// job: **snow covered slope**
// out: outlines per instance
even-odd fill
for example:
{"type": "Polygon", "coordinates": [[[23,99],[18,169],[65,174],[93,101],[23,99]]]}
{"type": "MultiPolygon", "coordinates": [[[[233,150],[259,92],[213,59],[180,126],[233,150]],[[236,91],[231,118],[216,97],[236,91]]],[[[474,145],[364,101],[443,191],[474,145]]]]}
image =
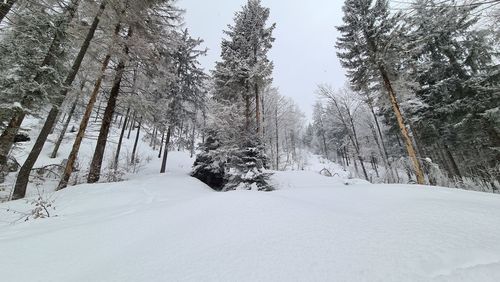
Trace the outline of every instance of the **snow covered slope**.
{"type": "Polygon", "coordinates": [[[8,207],[19,210],[28,208],[23,200],[0,205],[0,235],[0,281],[257,281],[500,281],[500,197],[496,195],[449,189],[399,185],[371,185],[363,182],[321,176],[315,171],[277,172],[273,180],[280,190],[272,192],[241,191],[217,193],[187,174],[192,161],[183,154],[174,152],[170,154],[169,173],[159,176],[153,168],[127,182],[78,186],[56,193],[56,217],[9,224],[17,216],[4,210],[8,207]]]}

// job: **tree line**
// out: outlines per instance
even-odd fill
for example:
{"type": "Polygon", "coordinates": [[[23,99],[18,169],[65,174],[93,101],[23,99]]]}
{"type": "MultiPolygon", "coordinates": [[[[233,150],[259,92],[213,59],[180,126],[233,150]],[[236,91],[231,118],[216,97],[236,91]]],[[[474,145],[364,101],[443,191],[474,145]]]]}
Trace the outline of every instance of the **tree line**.
{"type": "Polygon", "coordinates": [[[327,157],[359,166],[359,175],[370,181],[370,171],[378,175],[377,162],[385,172],[380,181],[391,182],[414,181],[420,184],[426,184],[461,187],[496,192],[500,187],[500,98],[498,52],[499,29],[494,20],[497,14],[488,15],[483,9],[487,4],[497,8],[498,1],[488,2],[474,1],[470,2],[421,0],[406,1],[404,11],[391,9],[387,0],[345,0],[343,24],[337,28],[341,34],[336,43],[338,57],[346,70],[349,83],[344,89],[334,90],[324,85],[318,88],[319,99],[314,112],[314,121],[310,131],[316,140],[315,148],[327,157]],[[400,176],[401,172],[408,175],[404,178],[400,176]]]}
{"type": "Polygon", "coordinates": [[[143,138],[149,138],[152,147],[160,150],[159,155],[162,159],[161,172],[165,172],[168,150],[172,148],[174,137],[177,144],[194,152],[195,140],[200,134],[202,115],[206,112],[207,76],[197,60],[207,52],[200,47],[202,40],[191,37],[188,31],[182,28],[184,11],[180,9],[171,0],[150,0],[146,1],[114,0],[90,1],[82,0],[12,1],[0,2],[0,87],[1,91],[0,106],[0,181],[4,181],[8,173],[18,170],[11,199],[23,198],[35,166],[44,146],[54,146],[49,157],[54,158],[60,156],[59,149],[71,124],[77,124],[72,141],[72,149],[68,156],[61,156],[65,161],[61,165],[57,190],[64,189],[81,169],[85,170],[86,182],[94,183],[100,180],[104,174],[118,174],[120,166],[138,163],[137,144],[142,132],[143,138]],[[28,116],[44,120],[43,125],[34,142],[24,163],[18,165],[12,155],[16,140],[23,132],[22,125],[28,116]],[[90,128],[99,132],[89,165],[80,162],[79,155],[83,139],[88,137],[90,128]],[[123,138],[130,138],[131,131],[136,131],[135,142],[131,156],[124,161],[120,151],[123,138]],[[113,153],[109,166],[105,162],[112,132],[119,132],[118,144],[111,142],[113,153]]]}
{"type": "Polygon", "coordinates": [[[274,42],[273,32],[276,25],[269,22],[270,9],[263,6],[260,0],[248,0],[241,10],[236,12],[233,24],[224,32],[225,36],[221,43],[221,59],[216,64],[212,74],[210,90],[209,114],[206,126],[207,138],[201,147],[201,153],[197,156],[192,175],[218,190],[250,189],[267,191],[273,189],[269,182],[269,169],[279,170],[303,168],[306,149],[302,141],[305,121],[304,115],[293,101],[279,93],[279,89],[274,86],[272,77],[274,65],[267,55],[274,42]]]}

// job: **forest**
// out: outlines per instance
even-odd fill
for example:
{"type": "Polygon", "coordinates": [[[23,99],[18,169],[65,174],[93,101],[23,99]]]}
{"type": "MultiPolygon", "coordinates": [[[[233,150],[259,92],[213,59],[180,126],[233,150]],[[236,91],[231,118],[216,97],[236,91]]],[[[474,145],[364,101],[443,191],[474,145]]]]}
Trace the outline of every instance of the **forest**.
{"type": "Polygon", "coordinates": [[[500,282],[500,68],[500,0],[313,0],[309,1],[247,0],[0,0],[0,281],[82,281],[483,281],[500,282]],[[283,81],[283,73],[293,74],[283,81]]]}
{"type": "Polygon", "coordinates": [[[270,170],[301,170],[311,152],[337,163],[354,178],[362,178],[373,183],[416,183],[494,192],[498,192],[500,177],[500,93],[499,52],[498,1],[446,1],[416,0],[391,8],[389,1],[349,0],[343,6],[343,25],[336,27],[341,35],[332,46],[347,73],[345,88],[335,89],[326,83],[318,85],[312,120],[307,120],[300,107],[273,84],[273,63],[267,55],[273,45],[275,24],[269,21],[270,10],[259,1],[251,0],[235,15],[222,40],[220,59],[213,70],[204,70],[198,59],[206,54],[202,39],[192,37],[183,24],[183,12],[174,1],[60,0],[37,1],[9,0],[1,3],[0,79],[1,91],[0,182],[15,178],[11,199],[23,198],[35,172],[58,177],[57,191],[71,184],[99,182],[104,174],[108,181],[114,181],[142,161],[135,150],[141,135],[163,160],[160,171],[165,172],[169,150],[188,150],[193,154],[199,153],[192,174],[217,190],[252,189],[273,190],[267,182],[270,170]],[[51,147],[49,158],[55,159],[61,154],[58,150],[70,131],[73,147],[61,162],[42,167],[35,166],[44,147],[51,147]],[[88,131],[98,131],[90,162],[79,159],[79,150],[88,131]],[[23,162],[15,157],[18,145],[32,139],[34,143],[23,162]],[[134,150],[124,158],[121,146],[124,138],[131,139],[131,131],[136,131],[134,150]],[[37,135],[22,123],[27,117],[44,122],[37,135]],[[120,137],[108,140],[113,127],[118,129],[120,137]],[[110,145],[114,153],[104,154],[110,145]]]}

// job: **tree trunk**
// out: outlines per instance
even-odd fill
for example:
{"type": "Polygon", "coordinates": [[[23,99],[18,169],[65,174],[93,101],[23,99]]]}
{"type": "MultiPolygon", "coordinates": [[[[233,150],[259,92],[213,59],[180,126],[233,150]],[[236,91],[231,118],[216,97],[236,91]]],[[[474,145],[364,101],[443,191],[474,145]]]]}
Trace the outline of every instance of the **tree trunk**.
{"type": "Polygon", "coordinates": [[[84,114],[80,123],[79,129],[73,145],[72,149],[68,158],[64,172],[57,188],[59,190],[66,188],[71,175],[73,171],[74,165],[78,156],[78,153],[85,134],[86,129],[92,113],[104,76],[104,72],[105,72],[109,64],[111,57],[109,53],[105,58],[102,64],[99,76],[94,85],[94,88],[87,105],[84,114]]]}
{"type": "Polygon", "coordinates": [[[196,128],[196,122],[197,121],[193,120],[193,125],[191,137],[190,154],[191,159],[194,155],[195,151],[195,146],[196,128]]]}
{"type": "Polygon", "coordinates": [[[245,97],[245,122],[246,120],[245,127],[247,133],[248,133],[250,129],[250,98],[248,94],[248,92],[245,97]]]}
{"type": "Polygon", "coordinates": [[[279,171],[279,136],[278,111],[278,105],[276,105],[275,112],[275,129],[276,147],[276,170],[279,171]]]}
{"type": "Polygon", "coordinates": [[[17,0],[4,0],[0,1],[0,23],[1,23],[10,10],[17,0]]]}
{"type": "Polygon", "coordinates": [[[400,129],[409,157],[413,164],[417,182],[419,184],[425,184],[425,180],[423,172],[419,161],[417,157],[415,149],[410,135],[407,128],[399,106],[397,101],[395,92],[392,87],[389,77],[385,69],[382,65],[379,65],[379,70],[383,79],[385,87],[389,95],[390,101],[400,129]]]}
{"type": "Polygon", "coordinates": [[[364,158],[361,156],[360,151],[360,147],[357,135],[357,130],[356,132],[355,125],[353,119],[353,117],[348,110],[348,115],[351,127],[352,127],[352,130],[355,143],[355,150],[358,160],[359,158],[360,163],[365,179],[370,182],[370,180],[367,173],[364,162],[364,158]]]}
{"type": "Polygon", "coordinates": [[[322,141],[323,145],[324,153],[326,159],[329,159],[329,156],[328,149],[326,141],[326,137],[323,131],[322,132],[322,141]]]}
{"type": "Polygon", "coordinates": [[[202,111],[203,121],[203,130],[201,131],[202,133],[202,144],[206,143],[205,142],[205,136],[207,120],[206,114],[205,110],[202,111]]]}
{"type": "Polygon", "coordinates": [[[29,180],[30,173],[38,157],[49,134],[53,124],[55,123],[58,113],[58,109],[55,107],[53,107],[50,112],[42,129],[28,157],[21,168],[18,174],[13,193],[12,200],[20,199],[25,197],[27,185],[29,180]]]}
{"type": "Polygon", "coordinates": [[[160,173],[164,173],[166,172],[168,153],[170,140],[172,127],[170,125],[167,130],[167,135],[165,139],[165,141],[163,157],[160,173]]]}
{"type": "Polygon", "coordinates": [[[120,120],[119,121],[118,128],[122,127],[123,117],[123,115],[120,115],[120,120]]]}
{"type": "MultiPolygon", "coordinates": [[[[80,93],[78,93],[74,102],[73,103],[71,108],[67,116],[67,118],[65,122],[58,138],[56,142],[52,153],[50,157],[51,158],[56,158],[58,153],[59,148],[63,140],[68,127],[70,123],[77,106],[79,97],[80,97],[80,93]]],[[[82,91],[85,85],[86,81],[82,81],[81,87],[80,91],[82,91]]]]}
{"type": "Polygon", "coordinates": [[[136,121],[136,112],[134,111],[132,118],[130,120],[130,126],[128,132],[127,139],[130,139],[131,133],[135,125],[136,121]]]}
{"type": "Polygon", "coordinates": [[[118,167],[119,161],[119,157],[121,149],[124,136],[126,130],[129,117],[130,113],[130,108],[128,108],[126,114],[125,120],[121,131],[117,147],[113,164],[115,171],[118,167]]]}
{"type": "MultiPolygon", "coordinates": [[[[184,121],[182,120],[179,128],[178,129],[179,131],[178,136],[178,140],[180,140],[180,142],[178,142],[178,147],[177,151],[181,151],[181,146],[184,149],[183,145],[184,141],[183,142],[182,137],[184,129],[184,121]]],[[[174,131],[174,135],[175,137],[175,133],[174,131]]]]}
{"type": "Polygon", "coordinates": [[[163,146],[165,134],[164,130],[162,133],[162,137],[161,139],[159,151],[158,158],[161,158],[162,150],[163,150],[163,146]]]}
{"type": "Polygon", "coordinates": [[[342,151],[342,149],[337,149],[336,154],[337,152],[337,160],[340,160],[342,166],[345,172],[346,169],[344,157],[342,151]]]}
{"type": "Polygon", "coordinates": [[[88,183],[93,183],[97,182],[100,178],[101,169],[108,136],[115,107],[116,107],[117,97],[118,97],[122,79],[125,66],[125,63],[122,59],[119,63],[117,67],[113,85],[110,94],[106,108],[104,113],[100,130],[96,146],[90,167],[89,174],[87,180],[88,183]]]}
{"type": "MultiPolygon", "coordinates": [[[[261,99],[262,117],[262,135],[261,133],[263,144],[266,148],[267,147],[265,143],[265,137],[267,130],[267,126],[265,116],[266,118],[265,105],[265,94],[261,95],[261,99]]],[[[271,147],[271,144],[270,145],[271,147]]]]}
{"type": "MultiPolygon", "coordinates": [[[[99,115],[101,108],[101,106],[103,98],[101,98],[100,100],[99,98],[99,103],[96,109],[96,114],[94,119],[94,123],[97,123],[98,117],[99,119],[99,115]]],[[[92,108],[93,110],[93,107],[92,108]]]]}
{"type": "Polygon", "coordinates": [[[21,111],[15,114],[11,119],[9,123],[0,137],[0,171],[4,171],[5,169],[4,167],[7,163],[9,153],[13,145],[15,137],[16,136],[23,121],[25,117],[25,113],[21,111]]]}
{"type": "Polygon", "coordinates": [[[356,158],[353,154],[353,162],[355,170],[356,175],[358,176],[359,174],[359,170],[357,164],[356,158]]]}
{"type": "Polygon", "coordinates": [[[158,134],[158,130],[159,129],[155,128],[152,143],[152,148],[154,152],[156,150],[157,138],[158,134]]]}
{"type": "Polygon", "coordinates": [[[273,139],[270,135],[269,138],[269,142],[270,154],[270,158],[272,165],[273,168],[276,168],[274,167],[275,165],[274,161],[275,159],[275,155],[274,148],[273,139]]]}
{"type": "Polygon", "coordinates": [[[151,133],[151,137],[149,145],[151,147],[153,147],[154,140],[156,137],[156,127],[153,127],[153,132],[151,133]]]}
{"type": "Polygon", "coordinates": [[[254,89],[255,93],[256,109],[256,130],[257,136],[260,140],[261,125],[261,121],[260,102],[260,98],[259,87],[257,83],[255,83],[254,89]]]}
{"type": "Polygon", "coordinates": [[[377,162],[375,157],[373,155],[371,158],[373,165],[373,167],[376,173],[377,178],[381,177],[379,175],[379,174],[377,166],[377,162]]]}
{"type": "Polygon", "coordinates": [[[348,168],[350,165],[350,159],[349,157],[347,145],[345,146],[344,147],[344,151],[343,149],[344,153],[343,151],[345,159],[345,161],[348,168]]]}
{"type": "Polygon", "coordinates": [[[60,95],[60,101],[52,108],[38,137],[27,159],[21,168],[16,181],[12,198],[13,200],[17,199],[24,198],[29,180],[29,175],[33,167],[54,124],[56,120],[59,110],[58,106],[61,105],[69,90],[80,68],[82,62],[85,56],[91,41],[99,24],[100,18],[106,6],[106,0],[104,0],[100,5],[99,9],[96,15],[76,58],[75,59],[69,73],[64,82],[60,95]]]}
{"type": "Polygon", "coordinates": [[[136,159],[136,153],[138,142],[140,135],[141,126],[142,122],[142,118],[139,120],[138,127],[134,144],[132,154],[131,160],[131,164],[134,164],[136,159]]]}
{"type": "Polygon", "coordinates": [[[462,175],[458,166],[456,162],[454,157],[449,148],[445,143],[443,146],[447,157],[449,160],[451,167],[453,170],[453,174],[458,177],[462,179],[462,175]]]}
{"type": "MultiPolygon", "coordinates": [[[[389,157],[383,136],[379,121],[373,107],[371,100],[370,99],[367,103],[374,119],[378,134],[378,136],[380,139],[380,145],[383,151],[383,153],[382,157],[387,170],[392,181],[396,181],[393,170],[391,162],[389,161],[389,157]]],[[[378,139],[375,135],[376,140],[378,139]]]]}
{"type": "Polygon", "coordinates": [[[347,113],[349,120],[345,118],[341,108],[338,104],[336,99],[332,96],[330,98],[338,112],[338,116],[344,127],[347,132],[349,138],[354,147],[355,151],[354,163],[357,174],[358,170],[356,163],[356,158],[359,160],[366,180],[370,181],[364,164],[362,156],[360,154],[360,148],[356,130],[354,125],[353,116],[351,115],[349,107],[344,105],[344,107],[347,113]]]}
{"type": "MultiPolygon", "coordinates": [[[[85,132],[93,110],[103,80],[111,58],[111,54],[109,52],[104,59],[101,68],[100,72],[96,81],[92,92],[80,124],[79,130],[76,137],[71,151],[67,161],[65,169],[58,186],[57,189],[58,191],[67,187],[69,180],[73,171],[74,165],[76,161],[81,144],[85,135],[85,132]]],[[[118,35],[121,28],[121,24],[120,23],[115,26],[114,36],[118,35]]]]}
{"type": "MultiPolygon", "coordinates": [[[[386,158],[378,137],[375,129],[372,123],[370,123],[369,126],[372,132],[372,134],[382,159],[384,164],[384,167],[386,171],[386,177],[387,175],[389,179],[388,180],[389,183],[393,182],[392,169],[391,169],[387,159],[386,158]]],[[[378,172],[376,169],[377,177],[379,177],[378,172]]]]}
{"type": "MultiPolygon", "coordinates": [[[[126,63],[125,59],[121,59],[118,64],[116,68],[116,72],[112,88],[110,92],[107,105],[104,113],[102,122],[95,150],[90,167],[89,174],[87,178],[87,183],[96,183],[100,178],[101,169],[108,136],[111,125],[113,114],[116,108],[116,104],[120,89],[122,79],[125,68],[126,63]]],[[[132,36],[132,29],[133,28],[129,27],[127,38],[128,39],[132,36]]],[[[129,47],[125,46],[125,54],[128,55],[128,48],[129,47]]]]}
{"type": "Polygon", "coordinates": [[[57,116],[56,121],[50,132],[50,134],[53,134],[56,128],[59,121],[60,120],[64,121],[66,117],[66,113],[65,112],[63,116],[61,120],[61,114],[63,113],[59,112],[58,117],[57,116]]]}

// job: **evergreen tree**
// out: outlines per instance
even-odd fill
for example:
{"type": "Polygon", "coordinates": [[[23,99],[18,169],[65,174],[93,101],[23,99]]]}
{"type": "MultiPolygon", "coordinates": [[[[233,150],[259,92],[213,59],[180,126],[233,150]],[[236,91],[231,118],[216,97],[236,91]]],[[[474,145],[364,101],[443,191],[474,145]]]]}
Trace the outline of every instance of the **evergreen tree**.
{"type": "Polygon", "coordinates": [[[423,147],[432,147],[443,152],[445,157],[437,160],[441,163],[445,163],[451,177],[480,176],[485,180],[500,179],[500,174],[494,170],[500,160],[500,131],[498,106],[500,102],[499,92],[500,88],[498,56],[495,58],[493,35],[490,31],[479,29],[476,25],[481,18],[473,13],[479,7],[475,5],[463,5],[455,1],[442,5],[432,0],[419,0],[412,3],[414,14],[406,19],[409,30],[407,39],[411,57],[412,73],[418,83],[416,94],[421,103],[412,108],[412,119],[418,132],[423,147]],[[463,157],[465,162],[459,161],[463,157]]]}
{"type": "Polygon", "coordinates": [[[15,17],[12,29],[0,44],[0,52],[5,52],[0,59],[2,65],[11,66],[0,69],[0,86],[2,90],[2,96],[0,102],[0,108],[7,112],[10,120],[0,137],[0,176],[3,172],[2,166],[6,165],[7,156],[11,149],[17,134],[26,114],[32,113],[36,114],[40,111],[31,111],[35,109],[39,109],[50,103],[60,103],[59,94],[64,85],[63,78],[68,69],[66,62],[69,47],[68,40],[68,30],[78,8],[79,0],[71,0],[62,10],[57,2],[50,1],[40,8],[40,4],[26,3],[20,13],[15,17]]]}
{"type": "Polygon", "coordinates": [[[222,40],[221,62],[217,62],[213,75],[214,79],[213,101],[213,115],[208,126],[212,131],[213,136],[220,144],[218,151],[206,152],[198,157],[198,162],[210,169],[200,169],[199,165],[195,167],[193,175],[203,180],[221,177],[204,175],[213,171],[210,167],[214,165],[222,167],[214,171],[224,171],[224,187],[213,187],[220,190],[247,189],[270,190],[266,183],[264,169],[268,166],[261,137],[261,98],[262,89],[270,82],[273,64],[266,56],[274,40],[272,35],[275,25],[267,26],[270,10],[262,6],[260,0],[249,0],[242,10],[235,14],[234,22],[225,33],[228,37],[222,40]],[[255,119],[252,118],[252,108],[255,108],[255,119]],[[218,155],[206,159],[206,154],[218,155]]]}
{"type": "Polygon", "coordinates": [[[415,147],[399,104],[394,83],[398,64],[401,56],[397,47],[394,42],[398,18],[398,15],[390,16],[387,0],[377,0],[373,3],[369,0],[346,0],[343,8],[344,14],[343,20],[345,24],[337,28],[342,35],[337,41],[338,55],[343,66],[348,69],[348,76],[353,87],[357,90],[365,91],[370,88],[372,84],[382,82],[387,93],[410,159],[412,162],[418,183],[423,185],[425,180],[415,147]]]}
{"type": "Polygon", "coordinates": [[[165,173],[169,146],[170,144],[170,134],[175,127],[180,125],[187,116],[191,116],[196,114],[196,108],[204,107],[205,99],[205,84],[207,77],[200,65],[199,58],[206,54],[206,50],[199,50],[199,45],[204,41],[192,38],[186,29],[180,33],[176,33],[177,42],[177,46],[171,56],[171,60],[174,77],[173,81],[167,86],[167,96],[168,110],[164,119],[168,120],[167,135],[166,141],[164,147],[164,155],[161,168],[161,173],[165,173]]]}

